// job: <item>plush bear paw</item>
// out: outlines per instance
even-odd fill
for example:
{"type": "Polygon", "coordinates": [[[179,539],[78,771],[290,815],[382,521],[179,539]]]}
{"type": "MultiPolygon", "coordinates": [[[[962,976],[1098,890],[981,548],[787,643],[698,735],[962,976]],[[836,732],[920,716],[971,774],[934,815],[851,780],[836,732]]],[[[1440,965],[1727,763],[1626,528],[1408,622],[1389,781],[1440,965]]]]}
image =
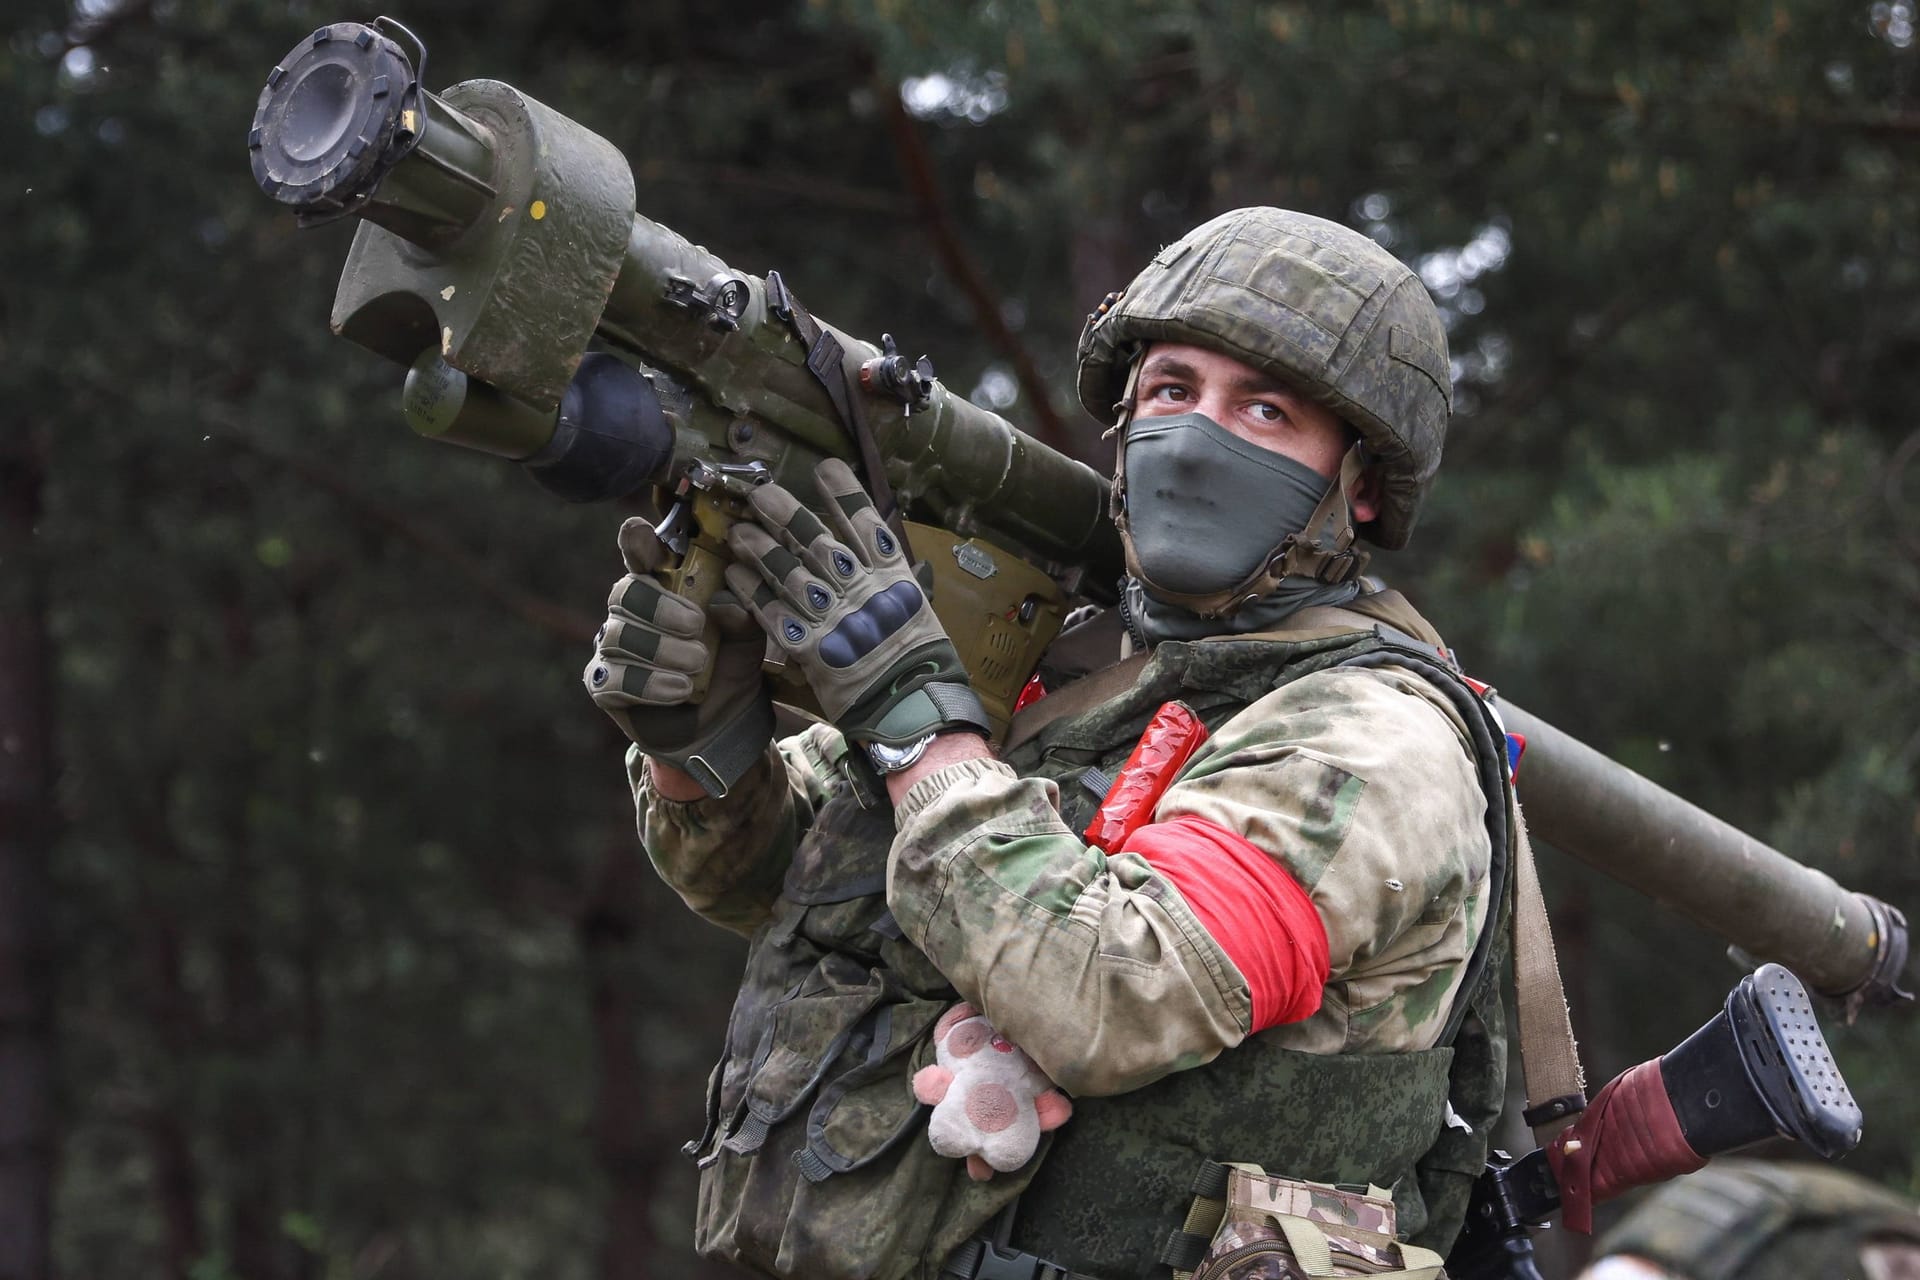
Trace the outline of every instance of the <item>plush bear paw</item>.
{"type": "Polygon", "coordinates": [[[1020,1168],[1034,1155],[1041,1133],[1062,1126],[1071,1115],[1071,1103],[1023,1051],[996,1030],[984,1015],[962,1001],[942,1015],[935,1028],[936,1061],[915,1074],[912,1085],[916,1098],[934,1108],[929,1124],[929,1139],[937,1153],[966,1160],[969,1175],[979,1181],[1020,1168]]]}

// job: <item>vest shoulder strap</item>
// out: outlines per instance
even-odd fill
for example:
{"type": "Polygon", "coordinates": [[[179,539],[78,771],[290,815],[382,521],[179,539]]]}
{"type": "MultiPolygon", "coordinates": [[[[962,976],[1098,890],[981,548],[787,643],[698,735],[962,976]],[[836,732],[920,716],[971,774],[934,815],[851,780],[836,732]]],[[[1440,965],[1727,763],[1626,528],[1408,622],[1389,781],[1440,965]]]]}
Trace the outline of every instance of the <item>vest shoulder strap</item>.
{"type": "Polygon", "coordinates": [[[999,745],[1002,754],[1012,751],[1032,738],[1053,721],[1089,710],[1129,689],[1138,678],[1150,659],[1150,653],[1141,652],[1087,675],[1025,707],[1012,717],[1004,741],[999,745]]]}
{"type": "MultiPolygon", "coordinates": [[[[1285,627],[1262,632],[1213,636],[1202,641],[1260,640],[1301,642],[1374,631],[1384,625],[1392,630],[1387,639],[1408,642],[1415,648],[1439,650],[1439,637],[1398,591],[1384,590],[1360,597],[1346,606],[1310,606],[1290,616],[1285,627]]],[[[1004,754],[1024,744],[1055,720],[1085,712],[1131,687],[1151,657],[1142,651],[1085,675],[1014,714],[999,750],[1004,754]]]]}

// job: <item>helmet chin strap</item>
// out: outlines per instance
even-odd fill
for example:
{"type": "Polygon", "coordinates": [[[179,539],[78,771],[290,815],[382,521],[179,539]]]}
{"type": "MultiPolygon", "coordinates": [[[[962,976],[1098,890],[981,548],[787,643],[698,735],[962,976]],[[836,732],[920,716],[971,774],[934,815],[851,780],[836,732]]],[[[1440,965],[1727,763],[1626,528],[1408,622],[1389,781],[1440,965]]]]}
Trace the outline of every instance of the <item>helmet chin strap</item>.
{"type": "Polygon", "coordinates": [[[1137,409],[1135,394],[1143,359],[1137,355],[1130,365],[1121,400],[1115,406],[1115,421],[1102,438],[1118,435],[1115,471],[1110,494],[1110,515],[1122,537],[1128,572],[1160,599],[1206,618],[1225,618],[1276,589],[1285,578],[1307,578],[1330,586],[1348,582],[1363,572],[1370,554],[1355,545],[1357,535],[1351,511],[1351,496],[1366,466],[1365,443],[1356,440],[1342,459],[1337,479],[1331,483],[1302,530],[1288,534],[1244,581],[1226,590],[1199,595],[1177,592],[1152,581],[1142,571],[1128,525],[1126,499],[1126,429],[1137,409]]]}

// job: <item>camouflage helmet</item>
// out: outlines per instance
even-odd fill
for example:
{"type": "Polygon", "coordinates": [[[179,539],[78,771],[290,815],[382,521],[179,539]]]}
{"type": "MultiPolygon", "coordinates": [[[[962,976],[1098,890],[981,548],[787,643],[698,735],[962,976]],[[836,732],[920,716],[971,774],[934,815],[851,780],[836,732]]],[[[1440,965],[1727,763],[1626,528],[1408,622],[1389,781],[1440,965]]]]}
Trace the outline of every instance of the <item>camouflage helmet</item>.
{"type": "Polygon", "coordinates": [[[1078,394],[1083,405],[1100,420],[1111,423],[1131,366],[1146,344],[1157,341],[1188,343],[1216,350],[1279,378],[1332,410],[1358,431],[1385,474],[1382,512],[1359,532],[1378,545],[1392,550],[1406,544],[1420,504],[1439,463],[1452,400],[1447,339],[1437,309],[1419,279],[1408,267],[1360,232],[1314,216],[1257,206],[1220,215],[1160,252],[1115,300],[1091,317],[1078,345],[1078,394]]]}
{"type": "Polygon", "coordinates": [[[1795,1280],[1818,1275],[1883,1275],[1889,1273],[1869,1257],[1875,1252],[1920,1249],[1920,1217],[1913,1202],[1859,1176],[1820,1165],[1722,1157],[1701,1170],[1657,1187],[1596,1243],[1597,1256],[1624,1256],[1653,1262],[1662,1272],[1694,1280],[1795,1280]]]}

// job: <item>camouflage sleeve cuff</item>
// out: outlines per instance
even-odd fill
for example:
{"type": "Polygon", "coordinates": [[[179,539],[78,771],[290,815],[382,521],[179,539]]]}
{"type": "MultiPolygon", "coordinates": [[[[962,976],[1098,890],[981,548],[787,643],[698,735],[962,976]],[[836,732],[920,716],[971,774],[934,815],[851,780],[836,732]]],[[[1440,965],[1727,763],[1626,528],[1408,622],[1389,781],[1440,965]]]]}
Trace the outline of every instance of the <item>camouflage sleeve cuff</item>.
{"type": "Polygon", "coordinates": [[[751,933],[765,917],[780,888],[795,842],[812,815],[805,780],[795,779],[780,751],[770,747],[724,798],[704,797],[687,801],[672,800],[656,792],[646,758],[635,749],[628,751],[627,768],[634,793],[641,841],[658,874],[697,914],[736,932],[751,933]]]}
{"type": "Polygon", "coordinates": [[[903,828],[935,801],[954,787],[967,785],[985,778],[994,777],[1013,780],[1018,776],[1011,767],[998,760],[982,758],[955,762],[922,779],[912,787],[895,807],[896,827],[903,828]]]}

